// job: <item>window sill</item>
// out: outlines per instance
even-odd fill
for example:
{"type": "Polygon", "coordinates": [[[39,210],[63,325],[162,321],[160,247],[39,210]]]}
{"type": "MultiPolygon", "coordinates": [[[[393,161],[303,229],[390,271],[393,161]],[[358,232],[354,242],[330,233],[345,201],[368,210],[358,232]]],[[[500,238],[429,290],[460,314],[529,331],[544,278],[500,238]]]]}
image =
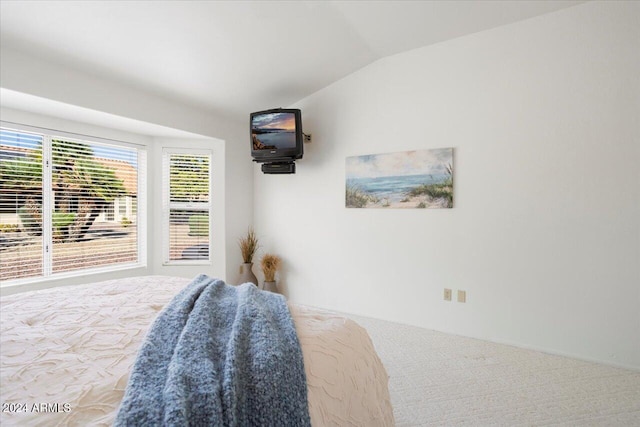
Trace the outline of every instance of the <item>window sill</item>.
{"type": "Polygon", "coordinates": [[[52,282],[63,279],[83,277],[117,272],[134,269],[145,268],[148,266],[144,263],[130,263],[120,265],[100,268],[88,269],[53,274],[47,277],[31,277],[20,279],[9,280],[0,283],[0,288],[12,288],[18,286],[32,284],[36,284],[52,282]]]}

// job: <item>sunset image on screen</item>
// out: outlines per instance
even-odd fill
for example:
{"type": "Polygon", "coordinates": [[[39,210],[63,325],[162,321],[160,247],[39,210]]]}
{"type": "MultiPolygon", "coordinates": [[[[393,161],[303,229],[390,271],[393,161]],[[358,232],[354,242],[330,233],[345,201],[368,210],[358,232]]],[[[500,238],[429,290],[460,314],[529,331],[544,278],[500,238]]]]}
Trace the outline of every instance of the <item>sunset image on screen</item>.
{"type": "Polygon", "coordinates": [[[295,131],[295,115],[291,113],[272,113],[253,117],[252,128],[258,131],[262,129],[287,131],[291,132],[295,131]]]}
{"type": "Polygon", "coordinates": [[[252,130],[252,141],[254,150],[270,150],[286,148],[295,148],[296,142],[296,129],[295,114],[291,113],[271,113],[267,114],[257,115],[252,118],[251,128],[252,130]]]}

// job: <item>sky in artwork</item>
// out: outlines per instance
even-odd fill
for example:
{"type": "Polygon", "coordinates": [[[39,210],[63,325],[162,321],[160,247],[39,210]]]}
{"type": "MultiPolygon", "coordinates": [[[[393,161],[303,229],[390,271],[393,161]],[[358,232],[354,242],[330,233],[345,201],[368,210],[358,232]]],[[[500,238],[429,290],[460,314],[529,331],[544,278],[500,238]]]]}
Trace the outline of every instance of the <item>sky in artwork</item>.
{"type": "Polygon", "coordinates": [[[367,178],[389,176],[426,175],[431,174],[436,175],[441,174],[445,174],[447,165],[453,164],[453,148],[443,148],[441,149],[421,150],[359,156],[349,157],[346,160],[346,169],[347,179],[354,178],[367,178]]]}

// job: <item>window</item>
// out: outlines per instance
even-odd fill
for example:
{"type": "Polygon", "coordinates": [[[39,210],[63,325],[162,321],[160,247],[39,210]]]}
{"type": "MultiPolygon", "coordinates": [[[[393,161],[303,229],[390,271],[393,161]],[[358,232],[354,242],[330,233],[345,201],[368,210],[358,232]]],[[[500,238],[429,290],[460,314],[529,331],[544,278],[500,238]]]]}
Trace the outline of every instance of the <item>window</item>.
{"type": "Polygon", "coordinates": [[[212,184],[211,163],[211,152],[204,150],[171,149],[165,148],[163,152],[163,196],[164,264],[210,264],[210,254],[211,208],[211,188],[212,184]]]}
{"type": "Polygon", "coordinates": [[[0,129],[0,282],[26,277],[43,276],[43,228],[42,206],[43,184],[42,169],[43,159],[43,135],[16,132],[0,129]]]}
{"type": "Polygon", "coordinates": [[[60,276],[66,274],[81,274],[91,271],[107,271],[140,264],[144,245],[142,220],[131,207],[140,206],[137,199],[144,196],[139,190],[144,179],[146,160],[144,151],[133,146],[88,137],[80,139],[75,135],[61,133],[39,132],[37,128],[11,129],[2,127],[0,131],[0,282],[60,276]],[[118,210],[118,219],[112,214],[116,204],[124,207],[118,210]]]}

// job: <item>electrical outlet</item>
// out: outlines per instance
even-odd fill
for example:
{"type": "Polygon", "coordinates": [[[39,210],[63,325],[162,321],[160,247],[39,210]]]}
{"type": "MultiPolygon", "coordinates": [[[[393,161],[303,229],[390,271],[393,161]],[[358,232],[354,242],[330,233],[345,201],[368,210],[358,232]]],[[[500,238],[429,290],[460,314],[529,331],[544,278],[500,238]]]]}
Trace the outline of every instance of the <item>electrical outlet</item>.
{"type": "Polygon", "coordinates": [[[458,290],[457,295],[457,301],[461,303],[465,303],[466,301],[466,291],[462,290],[458,290]]]}
{"type": "Polygon", "coordinates": [[[444,291],[444,300],[447,301],[451,301],[452,299],[452,290],[447,288],[445,288],[444,291]]]}

